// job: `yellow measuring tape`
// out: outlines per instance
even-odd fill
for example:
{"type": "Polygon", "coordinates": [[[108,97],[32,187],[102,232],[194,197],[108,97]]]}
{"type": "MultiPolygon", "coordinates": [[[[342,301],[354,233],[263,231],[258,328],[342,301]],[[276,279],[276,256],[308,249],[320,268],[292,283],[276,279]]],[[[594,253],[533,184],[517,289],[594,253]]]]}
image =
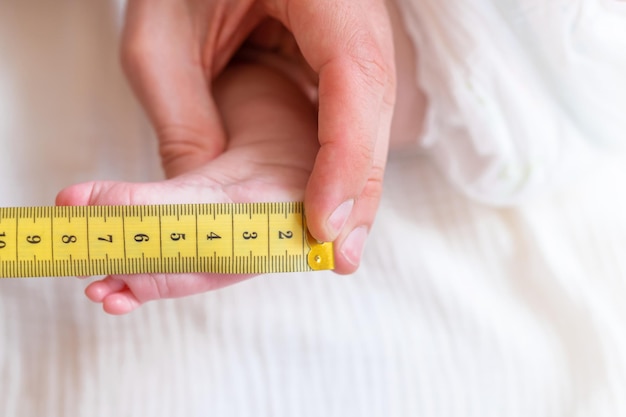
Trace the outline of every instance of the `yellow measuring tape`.
{"type": "Polygon", "coordinates": [[[237,274],[314,271],[334,268],[332,243],[317,242],[307,231],[302,202],[289,203],[195,204],[125,206],[81,206],[0,208],[0,277],[77,276],[147,273],[184,273],[199,272],[237,274]]]}

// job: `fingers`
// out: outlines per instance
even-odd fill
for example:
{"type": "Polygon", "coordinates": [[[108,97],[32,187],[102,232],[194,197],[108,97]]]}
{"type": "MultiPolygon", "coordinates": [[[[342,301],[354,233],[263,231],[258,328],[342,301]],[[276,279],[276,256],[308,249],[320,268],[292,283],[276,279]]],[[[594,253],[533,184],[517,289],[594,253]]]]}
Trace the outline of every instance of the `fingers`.
{"type": "Polygon", "coordinates": [[[392,37],[385,6],[376,0],[359,3],[344,1],[326,0],[315,2],[303,2],[286,10],[278,7],[273,12],[293,33],[306,60],[319,75],[319,124],[318,129],[320,148],[306,192],[305,205],[311,233],[320,240],[337,242],[337,272],[353,272],[358,265],[365,238],[373,222],[382,191],[382,184],[388,149],[389,133],[395,97],[395,72],[392,37]]]}
{"type": "Polygon", "coordinates": [[[112,276],[92,282],[85,290],[85,294],[91,301],[102,304],[103,310],[109,314],[120,315],[129,313],[149,301],[170,298],[178,298],[210,291],[234,284],[251,277],[250,275],[185,274],[175,275],[153,274],[129,275],[112,276]]]}
{"type": "Polygon", "coordinates": [[[199,10],[189,10],[189,2],[175,1],[129,0],[122,41],[122,61],[130,83],[152,122],[159,140],[159,147],[164,168],[168,176],[172,177],[200,166],[220,153],[224,147],[225,139],[218,112],[209,92],[210,84],[207,80],[201,56],[200,40],[193,19],[203,17],[199,10]]]}
{"type": "Polygon", "coordinates": [[[91,301],[103,304],[103,308],[107,313],[117,315],[126,314],[136,309],[142,304],[133,293],[129,291],[124,281],[108,277],[107,278],[93,282],[85,290],[85,294],[91,301]]]}

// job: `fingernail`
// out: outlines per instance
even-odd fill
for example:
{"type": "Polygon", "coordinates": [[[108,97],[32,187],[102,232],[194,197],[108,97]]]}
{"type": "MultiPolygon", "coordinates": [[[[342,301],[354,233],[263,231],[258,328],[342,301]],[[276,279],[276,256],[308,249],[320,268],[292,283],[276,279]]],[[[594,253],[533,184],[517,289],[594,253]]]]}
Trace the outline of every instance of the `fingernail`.
{"type": "Polygon", "coordinates": [[[328,219],[328,224],[331,230],[335,237],[339,234],[341,230],[344,226],[351,212],[354,205],[354,200],[350,200],[346,201],[337,207],[328,219]]]}
{"type": "Polygon", "coordinates": [[[341,252],[348,262],[355,266],[358,266],[362,255],[366,239],[368,235],[368,228],[364,225],[353,230],[344,241],[341,248],[341,252]]]}

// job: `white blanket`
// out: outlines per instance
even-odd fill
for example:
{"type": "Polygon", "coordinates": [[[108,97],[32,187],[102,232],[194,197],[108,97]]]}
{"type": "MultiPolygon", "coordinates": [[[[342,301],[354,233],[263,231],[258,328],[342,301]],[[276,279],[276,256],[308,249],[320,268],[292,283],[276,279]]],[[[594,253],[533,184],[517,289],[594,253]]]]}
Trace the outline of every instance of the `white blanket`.
{"type": "MultiPolygon", "coordinates": [[[[597,151],[584,159],[586,170],[576,179],[515,207],[497,208],[471,201],[443,178],[429,157],[417,152],[391,156],[380,212],[365,251],[362,269],[351,277],[324,273],[263,276],[220,291],[177,300],[154,302],[125,317],[107,316],[81,294],[86,282],[71,278],[11,279],[0,281],[0,417],[78,416],[165,416],[466,417],[612,417],[626,415],[626,200],[622,195],[626,181],[626,155],[597,151]]],[[[117,10],[106,2],[44,1],[3,2],[0,11],[0,205],[52,204],[57,191],[68,184],[93,179],[150,180],[161,176],[151,133],[117,66],[117,10]]]]}

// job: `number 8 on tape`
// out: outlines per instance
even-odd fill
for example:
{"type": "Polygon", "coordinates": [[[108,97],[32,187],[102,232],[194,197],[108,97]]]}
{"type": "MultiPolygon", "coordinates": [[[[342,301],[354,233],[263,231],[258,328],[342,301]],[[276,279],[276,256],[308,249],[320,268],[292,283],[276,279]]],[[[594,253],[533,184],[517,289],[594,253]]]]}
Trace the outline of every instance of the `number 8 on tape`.
{"type": "Polygon", "coordinates": [[[126,206],[73,206],[0,208],[0,277],[75,276],[150,273],[187,273],[198,272],[236,274],[315,271],[334,268],[332,243],[317,242],[307,231],[302,202],[283,203],[222,203],[126,206]]]}

